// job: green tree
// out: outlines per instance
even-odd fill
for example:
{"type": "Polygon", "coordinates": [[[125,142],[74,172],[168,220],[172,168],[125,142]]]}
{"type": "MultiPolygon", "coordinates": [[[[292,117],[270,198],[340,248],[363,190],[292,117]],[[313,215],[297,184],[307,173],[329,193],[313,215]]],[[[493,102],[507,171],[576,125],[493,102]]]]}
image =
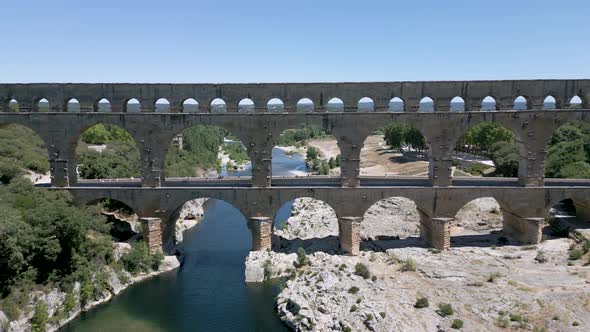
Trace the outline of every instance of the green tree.
{"type": "MultiPolygon", "coordinates": [[[[570,142],[566,141],[560,142],[550,147],[547,152],[547,156],[545,162],[545,172],[547,177],[563,177],[562,171],[566,165],[577,163],[578,164],[586,161],[583,142],[582,140],[576,140],[570,142]]],[[[574,175],[568,171],[570,175],[574,175]]]]}
{"type": "Polygon", "coordinates": [[[518,148],[513,144],[509,143],[505,141],[495,142],[491,147],[491,157],[496,169],[496,175],[499,176],[510,177],[514,177],[518,176],[519,162],[518,148]]]}

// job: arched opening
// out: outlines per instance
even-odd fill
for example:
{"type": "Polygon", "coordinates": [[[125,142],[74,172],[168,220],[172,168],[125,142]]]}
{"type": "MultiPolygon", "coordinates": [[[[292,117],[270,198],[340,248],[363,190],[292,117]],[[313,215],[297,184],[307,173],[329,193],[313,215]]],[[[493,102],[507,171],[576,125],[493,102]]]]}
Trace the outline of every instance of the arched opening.
{"type": "Polygon", "coordinates": [[[166,181],[170,183],[178,182],[187,183],[192,181],[201,182],[208,179],[232,178],[236,181],[251,179],[251,164],[249,160],[249,156],[243,143],[224,128],[216,126],[202,125],[197,125],[186,129],[172,140],[166,156],[166,181]]]}
{"type": "Polygon", "coordinates": [[[284,112],[284,104],[281,99],[277,98],[273,98],[269,100],[267,104],[267,112],[284,112]]]}
{"type": "Polygon", "coordinates": [[[583,106],[583,101],[580,97],[576,95],[577,96],[572,97],[570,101],[570,108],[575,109],[581,109],[583,106]]]}
{"type": "Polygon", "coordinates": [[[543,102],[543,109],[548,110],[558,109],[557,104],[556,99],[552,96],[550,95],[546,97],[543,102]]]}
{"type": "Polygon", "coordinates": [[[49,101],[45,98],[42,98],[38,100],[35,106],[37,112],[49,112],[50,110],[50,105],[49,101]]]}
{"type": "Polygon", "coordinates": [[[70,112],[80,112],[80,104],[78,100],[74,98],[72,98],[68,100],[67,105],[67,111],[70,112]]]}
{"type": "Polygon", "coordinates": [[[199,110],[199,106],[198,102],[194,99],[193,98],[189,98],[185,100],[184,99],[182,106],[182,112],[187,113],[191,113],[198,112],[199,110]]]}
{"type": "Polygon", "coordinates": [[[419,108],[418,111],[421,112],[433,112],[435,111],[435,107],[433,99],[429,97],[424,97],[420,100],[419,104],[419,108]]]}
{"type": "Polygon", "coordinates": [[[125,179],[129,181],[140,182],[140,153],[135,141],[131,135],[125,130],[115,125],[103,124],[97,124],[88,128],[80,135],[76,148],[76,170],[79,183],[85,180],[114,179],[125,179]]]}
{"type": "Polygon", "coordinates": [[[13,112],[19,112],[20,110],[18,101],[15,99],[11,99],[8,104],[8,111],[13,112]]]}
{"type": "Polygon", "coordinates": [[[155,112],[160,113],[166,113],[170,112],[170,102],[165,98],[159,98],[155,103],[155,112]]]}
{"type": "Polygon", "coordinates": [[[529,108],[528,101],[524,96],[519,96],[514,100],[513,109],[516,110],[526,110],[529,108]]]}
{"type": "Polygon", "coordinates": [[[127,112],[134,113],[141,112],[141,106],[140,101],[134,98],[132,98],[128,100],[125,105],[125,111],[127,112]]]}
{"type": "Polygon", "coordinates": [[[42,138],[35,133],[32,129],[18,124],[0,124],[0,183],[9,183],[13,178],[25,177],[30,179],[33,184],[49,184],[51,181],[48,158],[49,154],[45,143],[42,138]]]}
{"type": "Polygon", "coordinates": [[[371,98],[367,97],[364,97],[359,100],[357,107],[358,112],[374,112],[374,102],[371,98]]]}
{"type": "Polygon", "coordinates": [[[403,197],[390,197],[380,200],[370,206],[364,214],[361,226],[361,249],[366,249],[374,251],[384,251],[388,249],[395,248],[413,246],[423,246],[420,242],[420,214],[414,201],[403,197]]]}
{"type": "Polygon", "coordinates": [[[453,182],[457,184],[462,181],[476,180],[477,177],[505,177],[514,178],[518,176],[519,166],[519,148],[513,136],[512,131],[499,124],[492,122],[483,122],[469,129],[458,139],[452,156],[453,160],[452,165],[453,182]]]}
{"type": "MultiPolygon", "coordinates": [[[[559,238],[567,238],[576,233],[583,234],[586,238],[590,232],[590,202],[586,199],[576,199],[568,198],[560,201],[551,207],[548,212],[547,223],[543,231],[548,236],[559,238]]],[[[570,254],[574,248],[583,250],[583,255],[589,250],[575,244],[570,250],[570,254]]],[[[573,260],[579,259],[581,257],[578,257],[573,260]]]]}
{"type": "Polygon", "coordinates": [[[427,181],[429,164],[429,150],[424,137],[421,132],[411,125],[400,123],[392,123],[375,131],[365,139],[360,154],[360,170],[361,182],[366,181],[382,181],[384,177],[388,178],[392,181],[399,180],[406,177],[411,177],[415,180],[427,181]]]}
{"type": "Polygon", "coordinates": [[[330,99],[327,104],[327,111],[330,112],[344,112],[344,104],[342,100],[338,98],[335,97],[330,99]]]}
{"type": "Polygon", "coordinates": [[[590,178],[590,123],[579,121],[575,121],[560,126],[553,134],[546,148],[545,161],[545,178],[575,178],[586,179],[590,178]]]}
{"type": "Polygon", "coordinates": [[[272,242],[274,251],[286,253],[295,253],[301,246],[308,254],[320,251],[330,254],[335,254],[339,252],[339,242],[338,238],[339,232],[338,219],[336,213],[333,208],[323,201],[308,197],[300,197],[286,203],[280,208],[275,216],[273,226],[273,237],[272,242]]]}
{"type": "Polygon", "coordinates": [[[297,103],[297,112],[313,112],[314,110],[314,104],[312,100],[308,98],[301,98],[297,103]]]}
{"type": "Polygon", "coordinates": [[[497,109],[496,99],[490,96],[486,96],[482,101],[481,106],[481,111],[496,111],[497,109]]]}
{"type": "Polygon", "coordinates": [[[299,127],[287,129],[283,131],[275,142],[272,152],[272,174],[273,178],[321,176],[329,176],[333,181],[337,181],[340,174],[340,150],[338,146],[336,138],[329,132],[322,128],[314,125],[300,124],[299,127]]]}
{"type": "Polygon", "coordinates": [[[238,104],[238,112],[241,113],[251,113],[255,112],[255,106],[254,102],[250,99],[249,98],[245,98],[241,100],[240,100],[238,104]]]}
{"type": "Polygon", "coordinates": [[[216,98],[212,100],[210,104],[210,109],[211,113],[223,113],[227,112],[226,102],[219,98],[216,98]]]}
{"type": "Polygon", "coordinates": [[[401,98],[397,97],[393,97],[389,102],[389,109],[387,109],[391,112],[403,112],[405,107],[404,102],[401,98]]]}
{"type": "Polygon", "coordinates": [[[450,226],[451,247],[466,246],[484,246],[488,247],[507,244],[511,241],[502,233],[504,219],[502,209],[494,197],[481,197],[473,200],[465,204],[456,214],[450,226]]]}
{"type": "Polygon", "coordinates": [[[111,104],[109,100],[105,98],[101,98],[103,99],[98,100],[96,104],[95,103],[95,108],[96,112],[106,113],[111,112],[111,104]]]}
{"type": "Polygon", "coordinates": [[[463,98],[459,96],[455,96],[450,102],[450,111],[461,112],[465,111],[465,102],[463,98]]]}
{"type": "Polygon", "coordinates": [[[110,198],[101,198],[87,203],[87,205],[98,205],[98,213],[106,217],[106,222],[109,226],[109,231],[111,236],[115,242],[115,245],[118,245],[122,242],[132,243],[142,238],[142,227],[137,214],[130,206],[118,200],[110,198]]]}

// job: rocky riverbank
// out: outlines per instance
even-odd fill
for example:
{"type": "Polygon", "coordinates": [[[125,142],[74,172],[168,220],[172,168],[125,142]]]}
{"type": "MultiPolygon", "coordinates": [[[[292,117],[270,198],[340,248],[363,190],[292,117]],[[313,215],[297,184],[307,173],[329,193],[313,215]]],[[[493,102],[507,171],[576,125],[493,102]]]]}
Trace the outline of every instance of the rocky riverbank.
{"type": "Polygon", "coordinates": [[[285,276],[290,279],[277,299],[278,314],[287,325],[298,331],[438,331],[461,327],[467,331],[494,331],[508,328],[543,331],[583,331],[590,325],[590,268],[586,264],[588,257],[570,259],[574,241],[567,238],[551,238],[535,246],[519,246],[498,232],[502,225],[502,214],[494,199],[484,198],[468,203],[457,215],[452,227],[452,249],[444,252],[422,247],[417,237],[419,233],[419,215],[413,202],[402,198],[390,198],[379,202],[368,210],[362,225],[362,248],[366,249],[358,256],[344,256],[338,253],[338,224],[333,211],[323,203],[309,199],[294,200],[292,215],[284,224],[284,228],[275,231],[274,252],[251,252],[246,261],[246,281],[256,281],[285,276]],[[296,253],[300,246],[307,252],[302,264],[296,253]]]}
{"type": "MultiPolygon", "coordinates": [[[[95,307],[110,300],[131,285],[168,271],[179,268],[182,256],[165,256],[157,270],[133,275],[122,269],[116,270],[109,266],[105,267],[99,272],[105,283],[104,288],[101,292],[92,294],[90,299],[83,305],[81,305],[81,293],[84,292],[79,282],[75,283],[72,291],[68,293],[56,287],[42,291],[31,292],[28,296],[29,300],[25,307],[21,308],[20,318],[9,322],[6,314],[0,310],[0,332],[31,331],[31,320],[34,314],[34,308],[38,303],[43,302],[47,305],[47,311],[50,323],[46,327],[46,331],[55,331],[77,317],[81,312],[90,310],[95,307]]],[[[183,205],[176,217],[176,223],[173,244],[176,251],[182,253],[183,232],[197,225],[204,215],[204,210],[207,199],[202,198],[189,201],[183,205]]],[[[121,211],[103,212],[103,214],[109,216],[118,234],[129,234],[139,231],[140,227],[137,216],[126,214],[121,211]]],[[[129,237],[126,242],[114,242],[113,256],[116,262],[126,253],[131,250],[131,244],[141,237],[137,234],[129,237]]]]}

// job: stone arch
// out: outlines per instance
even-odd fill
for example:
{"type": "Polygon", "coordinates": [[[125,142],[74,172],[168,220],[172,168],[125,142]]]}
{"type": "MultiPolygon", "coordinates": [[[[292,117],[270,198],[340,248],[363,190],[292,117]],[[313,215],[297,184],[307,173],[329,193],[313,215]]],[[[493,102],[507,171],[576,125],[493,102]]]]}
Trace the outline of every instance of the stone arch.
{"type": "Polygon", "coordinates": [[[334,97],[330,99],[326,105],[326,108],[328,112],[343,112],[345,111],[345,107],[344,103],[341,98],[334,97]]]}
{"type": "Polygon", "coordinates": [[[165,98],[160,98],[156,100],[154,104],[154,108],[155,112],[160,113],[168,113],[171,111],[170,108],[170,102],[165,98]]]}
{"type": "Polygon", "coordinates": [[[94,111],[96,112],[107,113],[112,111],[111,104],[111,103],[108,99],[103,97],[104,98],[97,99],[94,105],[94,111]]]}
{"type": "Polygon", "coordinates": [[[508,240],[502,231],[504,227],[505,218],[505,214],[509,213],[502,207],[501,202],[491,195],[486,197],[479,197],[471,200],[462,205],[455,213],[454,217],[450,224],[450,236],[451,246],[483,246],[504,245],[508,243],[508,240]]]}
{"type": "Polygon", "coordinates": [[[404,112],[405,108],[405,103],[403,99],[399,97],[394,97],[390,99],[388,106],[388,111],[393,112],[404,112]]]}
{"type": "Polygon", "coordinates": [[[20,105],[18,101],[12,97],[7,104],[8,108],[7,111],[14,112],[20,112],[20,105]]]}
{"type": "Polygon", "coordinates": [[[36,112],[50,112],[51,110],[51,105],[48,99],[44,98],[45,97],[35,98],[33,105],[33,111],[36,112]]]}
{"type": "Polygon", "coordinates": [[[227,112],[227,106],[224,100],[220,98],[216,98],[212,100],[209,106],[210,108],[210,112],[213,113],[223,113],[227,112]]]}
{"type": "Polygon", "coordinates": [[[555,129],[545,148],[545,177],[550,178],[590,178],[590,152],[587,147],[590,143],[590,123],[586,121],[572,121],[564,124],[555,129]]]}
{"type": "Polygon", "coordinates": [[[126,241],[135,235],[141,233],[141,226],[138,213],[134,208],[123,200],[106,197],[102,197],[98,198],[94,198],[86,202],[85,205],[100,205],[101,208],[99,213],[107,218],[107,223],[112,224],[111,235],[121,241],[126,241]]]}
{"type": "Polygon", "coordinates": [[[339,227],[337,211],[326,202],[316,198],[305,196],[301,196],[283,203],[274,216],[272,229],[273,239],[273,250],[281,252],[296,252],[299,247],[304,248],[307,253],[321,251],[334,254],[339,251],[339,227]]]}
{"type": "MultiPolygon", "coordinates": [[[[1,151],[0,161],[7,166],[15,167],[15,173],[20,169],[30,170],[35,173],[47,175],[50,169],[49,161],[53,158],[51,151],[47,148],[51,145],[33,128],[27,124],[15,123],[0,123],[0,134],[4,139],[5,145],[2,146],[1,151]],[[23,158],[26,154],[26,160],[23,158]]],[[[31,175],[30,177],[33,183],[41,183],[45,184],[51,181],[49,176],[45,176],[31,175]]],[[[11,181],[12,176],[9,168],[6,173],[0,171],[0,184],[11,181]]]]}
{"type": "Polygon", "coordinates": [[[434,99],[428,96],[425,96],[420,100],[419,105],[418,112],[432,112],[436,111],[436,107],[434,99]]]}
{"type": "Polygon", "coordinates": [[[381,251],[404,244],[404,246],[416,245],[420,245],[420,227],[421,213],[415,201],[409,198],[401,196],[391,196],[377,201],[370,205],[364,213],[361,225],[361,240],[363,241],[361,247],[376,251],[381,251]]]}
{"type": "Polygon", "coordinates": [[[228,130],[220,126],[208,125],[195,125],[186,128],[174,135],[170,143],[166,145],[164,152],[165,168],[165,176],[168,182],[177,181],[184,182],[189,181],[202,181],[208,178],[231,177],[238,177],[245,180],[251,179],[251,167],[247,151],[242,141],[228,130]]]}
{"type": "Polygon", "coordinates": [[[131,99],[127,99],[124,103],[124,111],[126,112],[133,113],[137,113],[142,111],[142,109],[141,104],[139,100],[135,98],[129,98],[131,99]]]}
{"type": "Polygon", "coordinates": [[[481,111],[495,111],[498,109],[497,100],[495,97],[491,96],[488,95],[482,99],[481,105],[481,111]]]}
{"type": "Polygon", "coordinates": [[[184,113],[188,113],[199,112],[199,106],[200,106],[197,100],[193,98],[186,98],[182,103],[182,112],[184,113]]]}
{"type": "Polygon", "coordinates": [[[266,111],[269,112],[276,112],[280,113],[284,112],[284,104],[282,100],[278,98],[271,98],[267,103],[266,107],[266,111]]]}
{"type": "Polygon", "coordinates": [[[340,148],[335,137],[323,127],[314,124],[304,123],[300,123],[299,125],[288,128],[282,131],[275,139],[272,151],[271,168],[273,177],[303,177],[319,175],[328,175],[332,177],[336,180],[340,173],[340,148]]]}
{"type": "Polygon", "coordinates": [[[522,171],[520,155],[526,155],[526,148],[513,130],[496,122],[480,122],[469,127],[460,135],[455,144],[452,155],[453,163],[453,177],[473,177],[492,176],[515,177],[519,176],[522,171]],[[495,165],[493,161],[494,152],[499,162],[500,160],[503,164],[495,165]],[[515,166],[512,162],[515,158],[518,162],[515,166]]]}
{"type": "Polygon", "coordinates": [[[430,147],[426,136],[417,128],[411,124],[403,122],[392,122],[380,128],[376,128],[373,132],[366,137],[361,147],[360,154],[360,170],[359,175],[368,179],[372,177],[383,177],[396,178],[409,176],[426,179],[428,175],[430,147]]]}
{"type": "Polygon", "coordinates": [[[76,174],[70,174],[70,176],[76,176],[78,183],[81,179],[90,180],[99,180],[119,178],[134,179],[139,182],[141,175],[141,167],[139,146],[132,134],[123,128],[116,125],[104,123],[96,123],[89,126],[84,127],[76,137],[72,137],[72,159],[69,160],[76,166],[76,174]]]}
{"type": "Polygon", "coordinates": [[[374,112],[375,110],[375,105],[373,99],[372,99],[368,97],[363,97],[358,101],[357,106],[357,111],[360,112],[374,112]]]}
{"type": "Polygon", "coordinates": [[[465,111],[465,100],[460,96],[456,96],[450,100],[450,111],[461,112],[465,111]]]}
{"type": "Polygon", "coordinates": [[[244,98],[239,101],[239,102],[237,106],[237,109],[239,113],[254,113],[255,111],[255,105],[253,101],[249,98],[244,98]]]}
{"type": "Polygon", "coordinates": [[[81,110],[79,101],[75,98],[69,98],[66,104],[66,108],[68,112],[80,112],[81,110]]]}
{"type": "Polygon", "coordinates": [[[547,95],[543,101],[543,108],[544,110],[548,110],[559,109],[560,108],[556,98],[551,95],[547,95]]]}
{"type": "Polygon", "coordinates": [[[516,110],[526,110],[530,109],[530,99],[525,96],[519,95],[521,96],[517,96],[514,100],[513,109],[516,110]]]}
{"type": "Polygon", "coordinates": [[[304,113],[309,112],[314,112],[314,105],[313,101],[309,98],[301,98],[297,103],[296,107],[296,111],[304,113]]]}
{"type": "Polygon", "coordinates": [[[581,96],[576,95],[572,97],[569,102],[569,108],[576,109],[584,108],[586,104],[584,98],[583,100],[581,96]]]}

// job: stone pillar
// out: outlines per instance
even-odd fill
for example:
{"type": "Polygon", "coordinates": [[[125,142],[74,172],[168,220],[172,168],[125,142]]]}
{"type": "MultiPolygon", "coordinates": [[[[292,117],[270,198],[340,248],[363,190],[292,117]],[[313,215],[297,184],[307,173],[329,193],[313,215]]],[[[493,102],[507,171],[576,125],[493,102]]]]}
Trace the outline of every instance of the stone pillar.
{"type": "Polygon", "coordinates": [[[519,164],[518,181],[521,186],[544,186],[544,171],[545,143],[550,139],[544,136],[548,134],[541,132],[542,128],[531,128],[529,126],[523,136],[524,149],[519,149],[519,164]]]}
{"type": "Polygon", "coordinates": [[[252,234],[252,251],[270,251],[271,249],[272,222],[272,219],[268,217],[251,217],[248,222],[248,227],[252,234]]]}
{"type": "Polygon", "coordinates": [[[67,187],[71,184],[69,183],[68,170],[68,160],[50,160],[51,182],[51,186],[56,187],[67,187]]]}
{"type": "Polygon", "coordinates": [[[471,99],[465,100],[465,111],[474,112],[482,111],[481,110],[481,104],[483,100],[484,99],[473,98],[469,98],[471,99]]]}
{"type": "Polygon", "coordinates": [[[143,218],[139,218],[142,226],[142,234],[143,238],[152,254],[158,251],[162,251],[162,241],[161,222],[160,218],[147,217],[143,218]]]}
{"type": "Polygon", "coordinates": [[[343,252],[347,254],[354,255],[358,255],[360,251],[360,225],[363,217],[340,217],[338,221],[339,223],[339,235],[340,247],[343,252]]]}
{"type": "Polygon", "coordinates": [[[434,159],[431,155],[429,163],[429,181],[432,186],[440,186],[442,187],[451,186],[452,182],[452,160],[434,159]]]}
{"type": "Polygon", "coordinates": [[[436,101],[433,106],[434,107],[434,111],[443,112],[449,112],[450,110],[450,105],[451,99],[447,98],[437,98],[436,101]]]}
{"type": "Polygon", "coordinates": [[[442,250],[448,250],[450,247],[450,224],[454,218],[431,218],[422,214],[420,222],[420,237],[422,241],[431,246],[437,249],[442,250]]]}
{"type": "Polygon", "coordinates": [[[524,218],[508,212],[504,212],[503,215],[503,232],[516,240],[525,244],[536,244],[541,242],[542,236],[542,231],[544,224],[544,218],[524,218]]]}
{"type": "Polygon", "coordinates": [[[360,184],[360,147],[355,140],[352,139],[347,136],[341,136],[338,143],[341,153],[341,161],[340,165],[341,173],[341,183],[342,187],[358,187],[360,184]]]}

